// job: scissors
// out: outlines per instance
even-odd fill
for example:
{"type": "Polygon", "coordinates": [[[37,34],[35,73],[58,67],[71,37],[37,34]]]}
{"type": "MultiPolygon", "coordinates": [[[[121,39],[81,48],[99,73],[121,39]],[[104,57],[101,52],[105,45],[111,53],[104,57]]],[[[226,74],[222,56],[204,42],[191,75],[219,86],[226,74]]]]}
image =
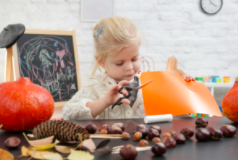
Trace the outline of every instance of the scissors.
{"type": "Polygon", "coordinates": [[[135,88],[124,86],[121,87],[118,91],[119,93],[123,95],[123,96],[118,99],[112,106],[112,110],[116,105],[120,105],[123,104],[119,102],[123,99],[129,98],[131,95],[131,94],[132,93],[128,92],[128,95],[126,96],[121,92],[124,88],[128,91],[132,91],[138,90],[145,86],[145,85],[149,83],[154,79],[151,79],[151,80],[145,83],[140,86],[135,88]]]}

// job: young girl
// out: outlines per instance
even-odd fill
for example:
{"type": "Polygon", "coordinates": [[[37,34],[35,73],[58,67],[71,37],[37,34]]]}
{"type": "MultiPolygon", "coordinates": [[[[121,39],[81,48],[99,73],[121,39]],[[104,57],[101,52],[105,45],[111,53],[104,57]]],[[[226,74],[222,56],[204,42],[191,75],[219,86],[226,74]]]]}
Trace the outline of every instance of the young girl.
{"type": "MultiPolygon", "coordinates": [[[[136,118],[144,118],[144,110],[142,94],[141,90],[131,92],[132,94],[129,99],[124,99],[121,101],[122,105],[117,105],[112,109],[112,105],[122,96],[117,90],[124,85],[128,85],[132,87],[138,87],[140,84],[139,75],[137,74],[140,69],[141,62],[139,56],[139,49],[141,42],[141,38],[140,34],[133,23],[129,20],[121,17],[111,17],[101,20],[93,29],[93,33],[95,48],[95,53],[96,65],[87,85],[81,88],[66,104],[63,108],[63,115],[65,120],[94,119],[113,119],[136,118]],[[102,67],[105,71],[104,73],[96,74],[94,72],[102,67]]],[[[187,80],[190,80],[190,76],[185,75],[181,70],[179,73],[187,80]]],[[[123,95],[128,95],[127,90],[122,90],[123,95]]]]}

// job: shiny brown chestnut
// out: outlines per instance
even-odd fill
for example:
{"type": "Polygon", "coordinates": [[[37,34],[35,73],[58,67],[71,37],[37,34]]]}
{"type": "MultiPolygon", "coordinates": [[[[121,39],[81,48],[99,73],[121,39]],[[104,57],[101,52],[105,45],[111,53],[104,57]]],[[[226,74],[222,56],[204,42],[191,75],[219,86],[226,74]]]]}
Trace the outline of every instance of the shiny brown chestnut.
{"type": "Polygon", "coordinates": [[[206,127],[208,125],[208,121],[204,118],[197,118],[195,122],[196,126],[199,127],[206,127]]]}
{"type": "Polygon", "coordinates": [[[198,141],[204,142],[209,140],[210,138],[210,132],[205,128],[198,128],[196,131],[195,136],[198,141]]]}
{"type": "Polygon", "coordinates": [[[165,137],[163,140],[163,142],[167,149],[168,148],[174,148],[176,145],[177,144],[175,140],[171,137],[165,137]]]}
{"type": "Polygon", "coordinates": [[[154,138],[155,137],[160,137],[160,136],[159,132],[155,129],[153,128],[149,128],[148,132],[147,130],[147,136],[149,140],[150,138],[150,140],[154,138]]]}
{"type": "Polygon", "coordinates": [[[108,134],[115,134],[115,132],[110,126],[107,128],[108,134]]]}
{"type": "Polygon", "coordinates": [[[123,123],[114,123],[112,126],[112,130],[114,127],[115,126],[121,128],[122,132],[125,130],[125,127],[123,123]]]}
{"type": "Polygon", "coordinates": [[[96,126],[93,124],[88,124],[85,128],[89,134],[94,134],[97,130],[96,126]]]}
{"type": "Polygon", "coordinates": [[[183,134],[179,134],[175,133],[176,134],[172,134],[174,135],[172,136],[174,140],[175,140],[177,144],[184,144],[186,141],[186,139],[184,135],[183,134]]]}
{"type": "Polygon", "coordinates": [[[139,130],[137,129],[142,128],[147,129],[145,125],[143,124],[139,124],[138,126],[137,124],[136,130],[139,130]]]}
{"type": "Polygon", "coordinates": [[[155,125],[151,126],[150,128],[156,129],[159,133],[160,135],[161,133],[161,128],[159,126],[155,125]]]}
{"type": "Polygon", "coordinates": [[[10,149],[14,149],[18,147],[20,145],[21,141],[18,137],[12,136],[13,137],[8,137],[10,138],[6,139],[4,143],[6,147],[10,149]]]}
{"type": "Polygon", "coordinates": [[[184,135],[186,139],[187,139],[191,138],[194,134],[194,132],[191,128],[185,127],[187,128],[181,128],[183,129],[179,132],[184,135]]]}
{"type": "Polygon", "coordinates": [[[136,149],[133,145],[129,144],[126,144],[128,145],[124,145],[120,150],[120,153],[121,157],[127,160],[135,159],[138,153],[136,149]]]}
{"type": "Polygon", "coordinates": [[[112,130],[113,130],[115,134],[122,134],[122,132],[123,132],[121,128],[117,126],[112,126],[112,130]]]}
{"type": "Polygon", "coordinates": [[[155,144],[151,149],[151,150],[155,155],[159,156],[164,154],[165,152],[166,154],[166,150],[167,150],[165,145],[164,144],[160,142],[160,143],[155,144]]]}
{"type": "Polygon", "coordinates": [[[236,133],[236,128],[234,126],[230,125],[223,125],[220,129],[222,132],[224,137],[231,137],[235,135],[236,133]]]}
{"type": "Polygon", "coordinates": [[[220,140],[223,136],[223,132],[222,134],[221,130],[213,128],[214,127],[207,127],[207,129],[210,133],[210,139],[215,140],[220,140]]]}

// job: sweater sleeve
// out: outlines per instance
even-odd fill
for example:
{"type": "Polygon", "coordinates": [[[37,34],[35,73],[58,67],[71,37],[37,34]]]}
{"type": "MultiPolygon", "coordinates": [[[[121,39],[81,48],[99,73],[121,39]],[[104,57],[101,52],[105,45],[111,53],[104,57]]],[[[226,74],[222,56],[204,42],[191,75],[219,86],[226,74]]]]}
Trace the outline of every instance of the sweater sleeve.
{"type": "Polygon", "coordinates": [[[63,108],[63,116],[65,120],[74,120],[89,119],[93,119],[90,108],[86,107],[86,103],[94,101],[99,98],[96,95],[96,93],[93,86],[86,86],[82,88],[68,101],[63,108]]]}

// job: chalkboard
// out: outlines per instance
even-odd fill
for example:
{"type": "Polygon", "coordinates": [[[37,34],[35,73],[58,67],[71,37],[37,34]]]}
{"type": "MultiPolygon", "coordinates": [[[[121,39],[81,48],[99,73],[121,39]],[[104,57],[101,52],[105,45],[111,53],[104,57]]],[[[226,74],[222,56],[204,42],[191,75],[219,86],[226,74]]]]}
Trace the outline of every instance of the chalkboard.
{"type": "MultiPolygon", "coordinates": [[[[74,41],[75,37],[73,37],[72,31],[55,31],[41,32],[41,34],[37,33],[28,34],[26,29],[26,32],[20,37],[16,43],[16,57],[17,63],[15,61],[14,64],[16,64],[15,71],[17,76],[13,76],[17,78],[20,77],[29,77],[33,83],[43,87],[47,89],[51,94],[55,102],[66,102],[71,99],[74,94],[79,90],[80,85],[79,78],[79,68],[77,52],[77,46],[74,41]],[[59,33],[63,33],[62,35],[59,33]],[[69,35],[65,34],[68,33],[69,35]]],[[[14,55],[14,48],[13,53],[14,55]]]]}

